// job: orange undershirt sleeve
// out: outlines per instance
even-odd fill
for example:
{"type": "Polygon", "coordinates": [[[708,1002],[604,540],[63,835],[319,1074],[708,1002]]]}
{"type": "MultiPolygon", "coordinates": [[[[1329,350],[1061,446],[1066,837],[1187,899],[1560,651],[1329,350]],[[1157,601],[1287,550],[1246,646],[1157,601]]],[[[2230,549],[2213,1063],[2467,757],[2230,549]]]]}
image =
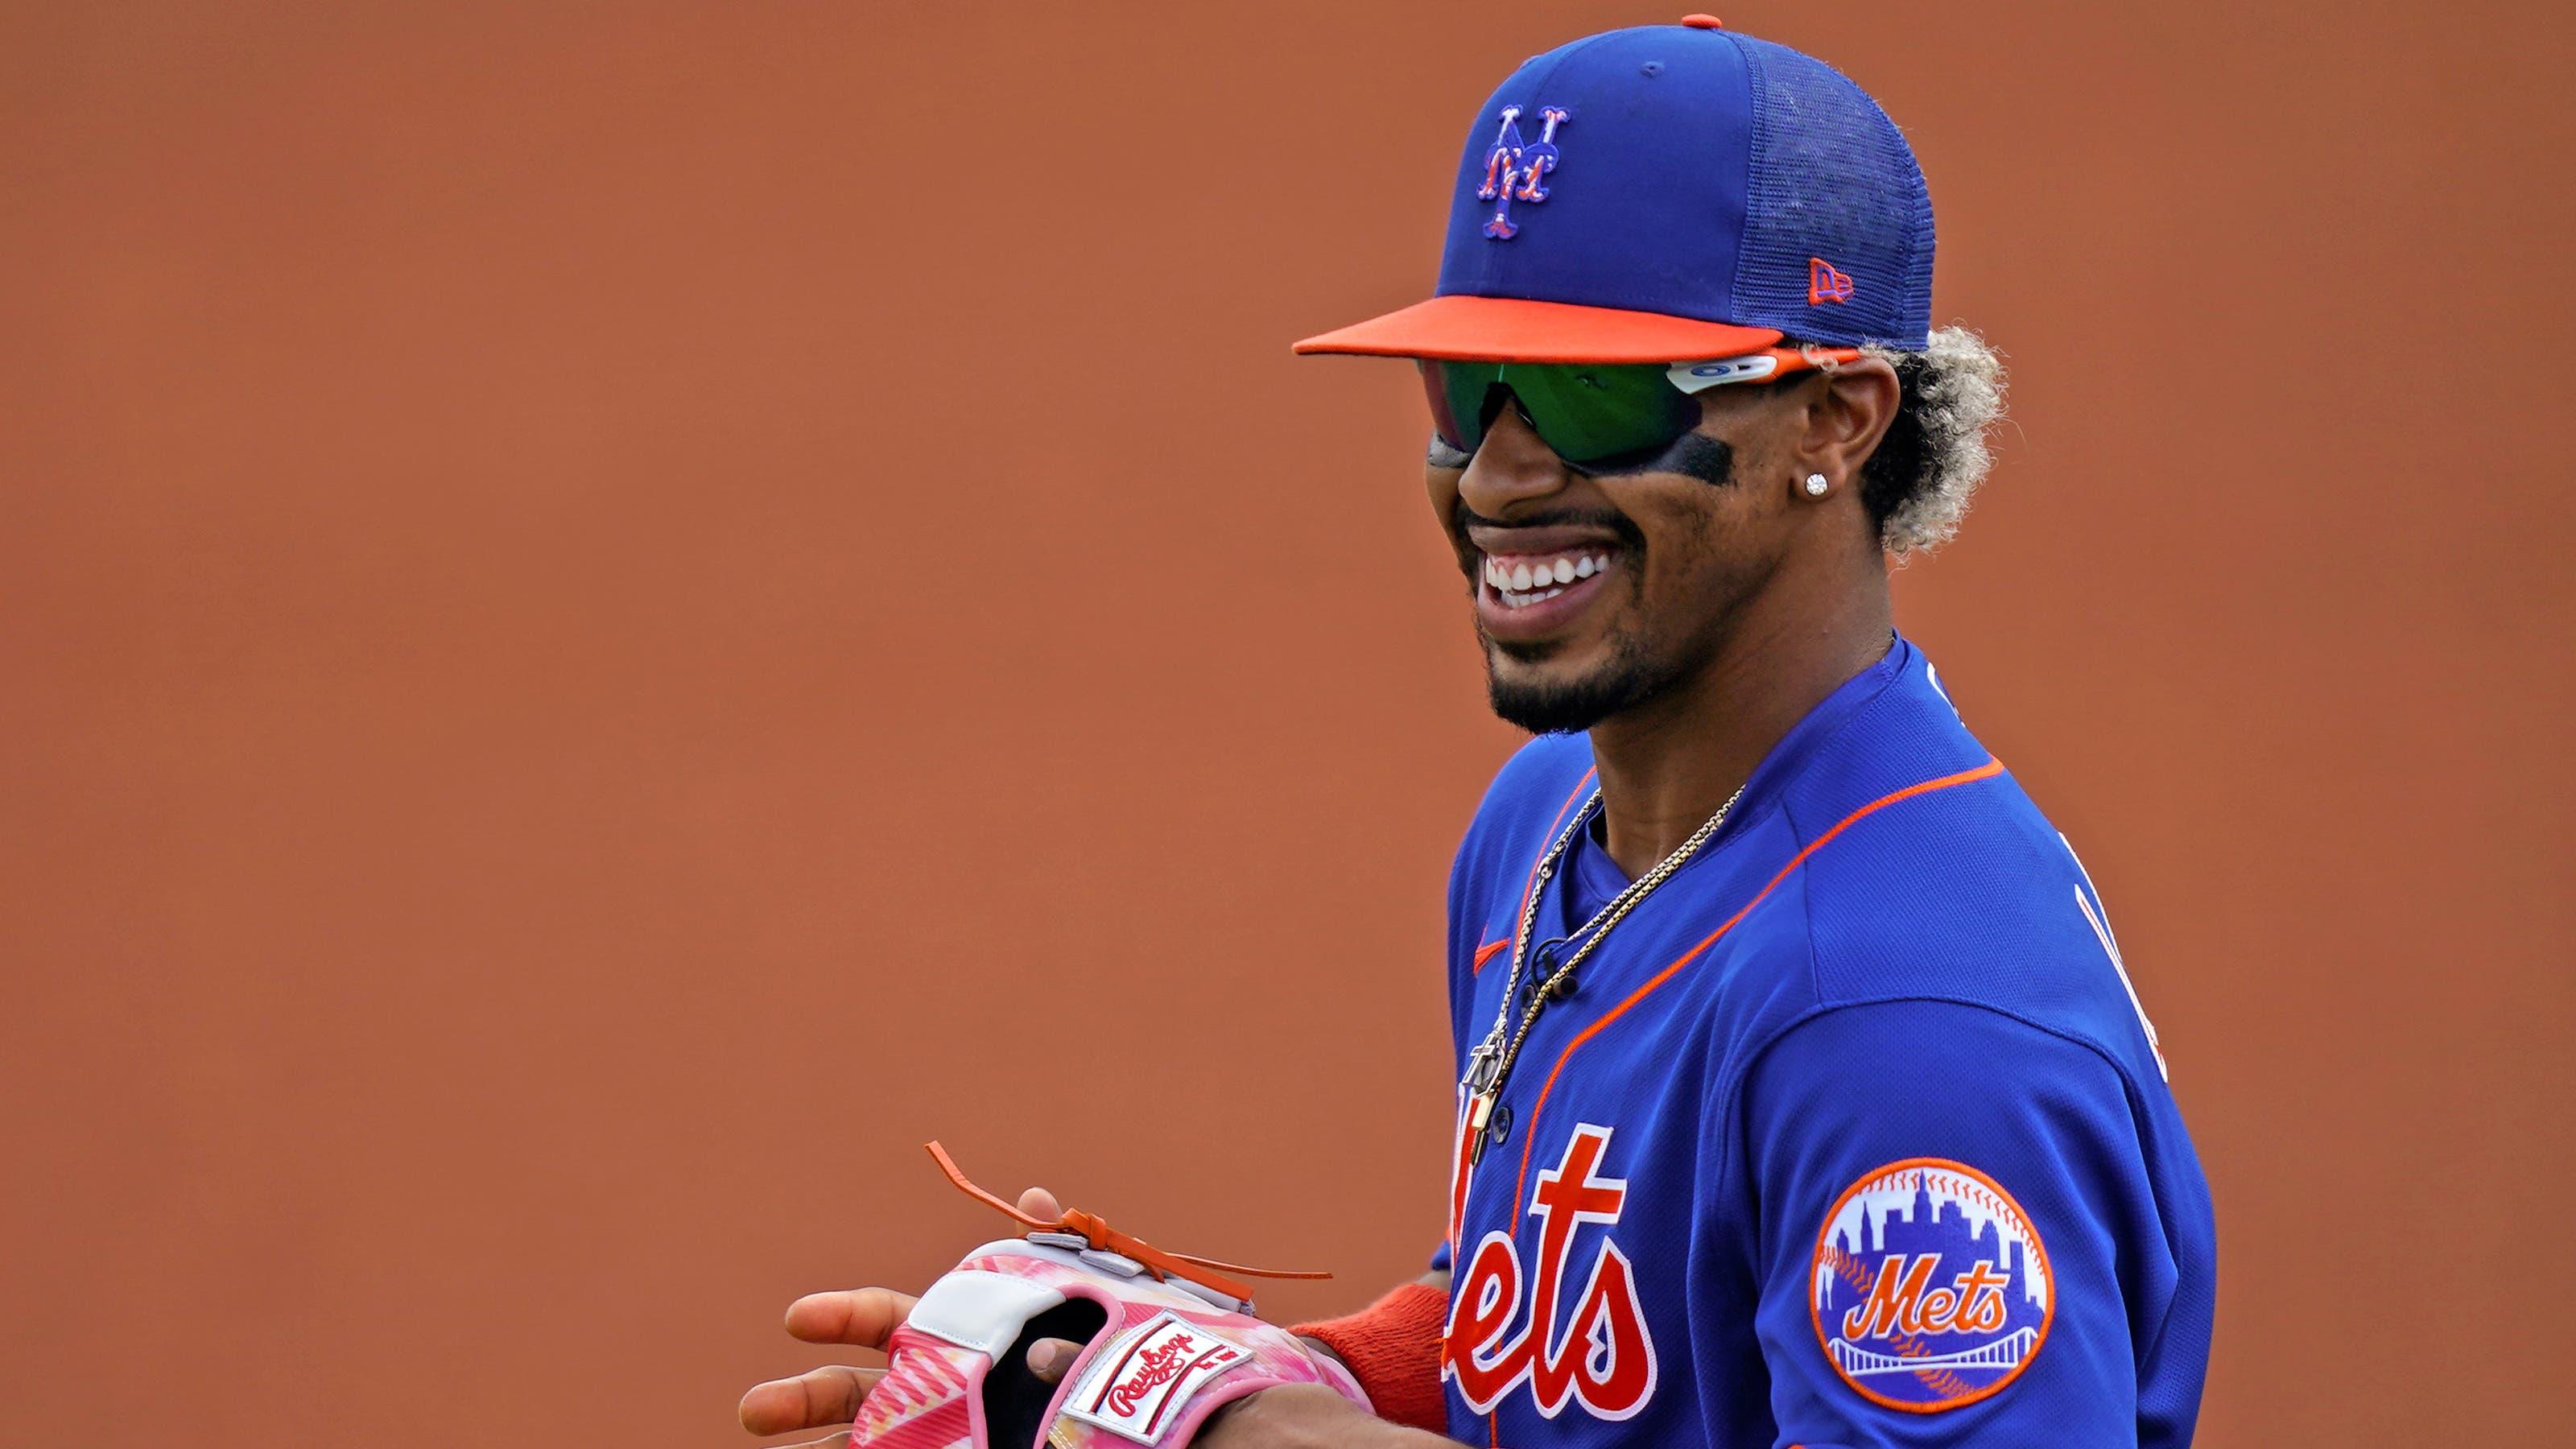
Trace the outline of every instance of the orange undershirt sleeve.
{"type": "Polygon", "coordinates": [[[1440,1371],[1440,1355],[1447,1311],[1447,1294],[1427,1284],[1408,1284],[1395,1289],[1364,1310],[1344,1317],[1296,1325],[1290,1331],[1325,1343],[1359,1381],[1377,1415],[1384,1420],[1437,1433],[1446,1432],[1446,1413],[1440,1371]]]}

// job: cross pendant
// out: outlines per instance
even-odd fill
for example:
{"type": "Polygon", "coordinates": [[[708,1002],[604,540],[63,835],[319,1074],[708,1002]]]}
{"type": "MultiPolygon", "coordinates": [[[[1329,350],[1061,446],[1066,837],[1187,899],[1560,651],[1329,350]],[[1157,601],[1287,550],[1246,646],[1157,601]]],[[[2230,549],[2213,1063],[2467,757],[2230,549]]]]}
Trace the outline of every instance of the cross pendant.
{"type": "Polygon", "coordinates": [[[1472,1094],[1485,1095],[1490,1093],[1499,1070],[1501,1051],[1500,1043],[1490,1038],[1470,1052],[1468,1068],[1463,1084],[1472,1094]]]}

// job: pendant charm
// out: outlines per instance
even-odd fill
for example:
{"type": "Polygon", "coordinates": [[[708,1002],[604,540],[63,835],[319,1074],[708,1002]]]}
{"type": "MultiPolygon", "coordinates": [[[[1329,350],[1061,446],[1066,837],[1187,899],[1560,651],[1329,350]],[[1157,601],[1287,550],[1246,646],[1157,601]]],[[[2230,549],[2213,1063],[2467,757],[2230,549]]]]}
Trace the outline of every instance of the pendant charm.
{"type": "Polygon", "coordinates": [[[1468,1141],[1468,1160],[1472,1164],[1480,1160],[1488,1139],[1486,1129],[1495,1105],[1495,1097],[1481,1090],[1470,1098],[1467,1115],[1466,1134],[1468,1141]]]}
{"type": "Polygon", "coordinates": [[[1473,1094],[1481,1096],[1491,1089],[1498,1071],[1501,1053],[1499,1044],[1490,1039],[1471,1051],[1467,1072],[1462,1084],[1473,1094]]]}

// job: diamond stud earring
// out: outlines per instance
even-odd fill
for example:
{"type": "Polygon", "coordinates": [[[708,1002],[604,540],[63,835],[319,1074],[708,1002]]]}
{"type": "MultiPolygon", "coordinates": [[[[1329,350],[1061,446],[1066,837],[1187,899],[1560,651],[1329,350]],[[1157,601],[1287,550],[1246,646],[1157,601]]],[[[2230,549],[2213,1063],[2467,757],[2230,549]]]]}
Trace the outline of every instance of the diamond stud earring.
{"type": "Polygon", "coordinates": [[[1830,486],[1827,478],[1822,473],[1811,473],[1804,478],[1803,487],[1809,497],[1821,497],[1826,494],[1830,486]]]}

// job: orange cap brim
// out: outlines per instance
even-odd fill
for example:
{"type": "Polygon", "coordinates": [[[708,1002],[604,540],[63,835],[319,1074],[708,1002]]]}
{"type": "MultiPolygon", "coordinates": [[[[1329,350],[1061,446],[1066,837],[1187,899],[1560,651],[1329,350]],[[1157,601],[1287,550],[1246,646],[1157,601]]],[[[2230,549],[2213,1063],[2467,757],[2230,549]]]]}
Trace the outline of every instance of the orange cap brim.
{"type": "Polygon", "coordinates": [[[1437,297],[1360,323],[1299,341],[1292,348],[1298,354],[1347,354],[1447,360],[1552,363],[1652,363],[1735,356],[1772,347],[1784,338],[1778,330],[1737,326],[1666,314],[1521,299],[1454,295],[1437,297]]]}

